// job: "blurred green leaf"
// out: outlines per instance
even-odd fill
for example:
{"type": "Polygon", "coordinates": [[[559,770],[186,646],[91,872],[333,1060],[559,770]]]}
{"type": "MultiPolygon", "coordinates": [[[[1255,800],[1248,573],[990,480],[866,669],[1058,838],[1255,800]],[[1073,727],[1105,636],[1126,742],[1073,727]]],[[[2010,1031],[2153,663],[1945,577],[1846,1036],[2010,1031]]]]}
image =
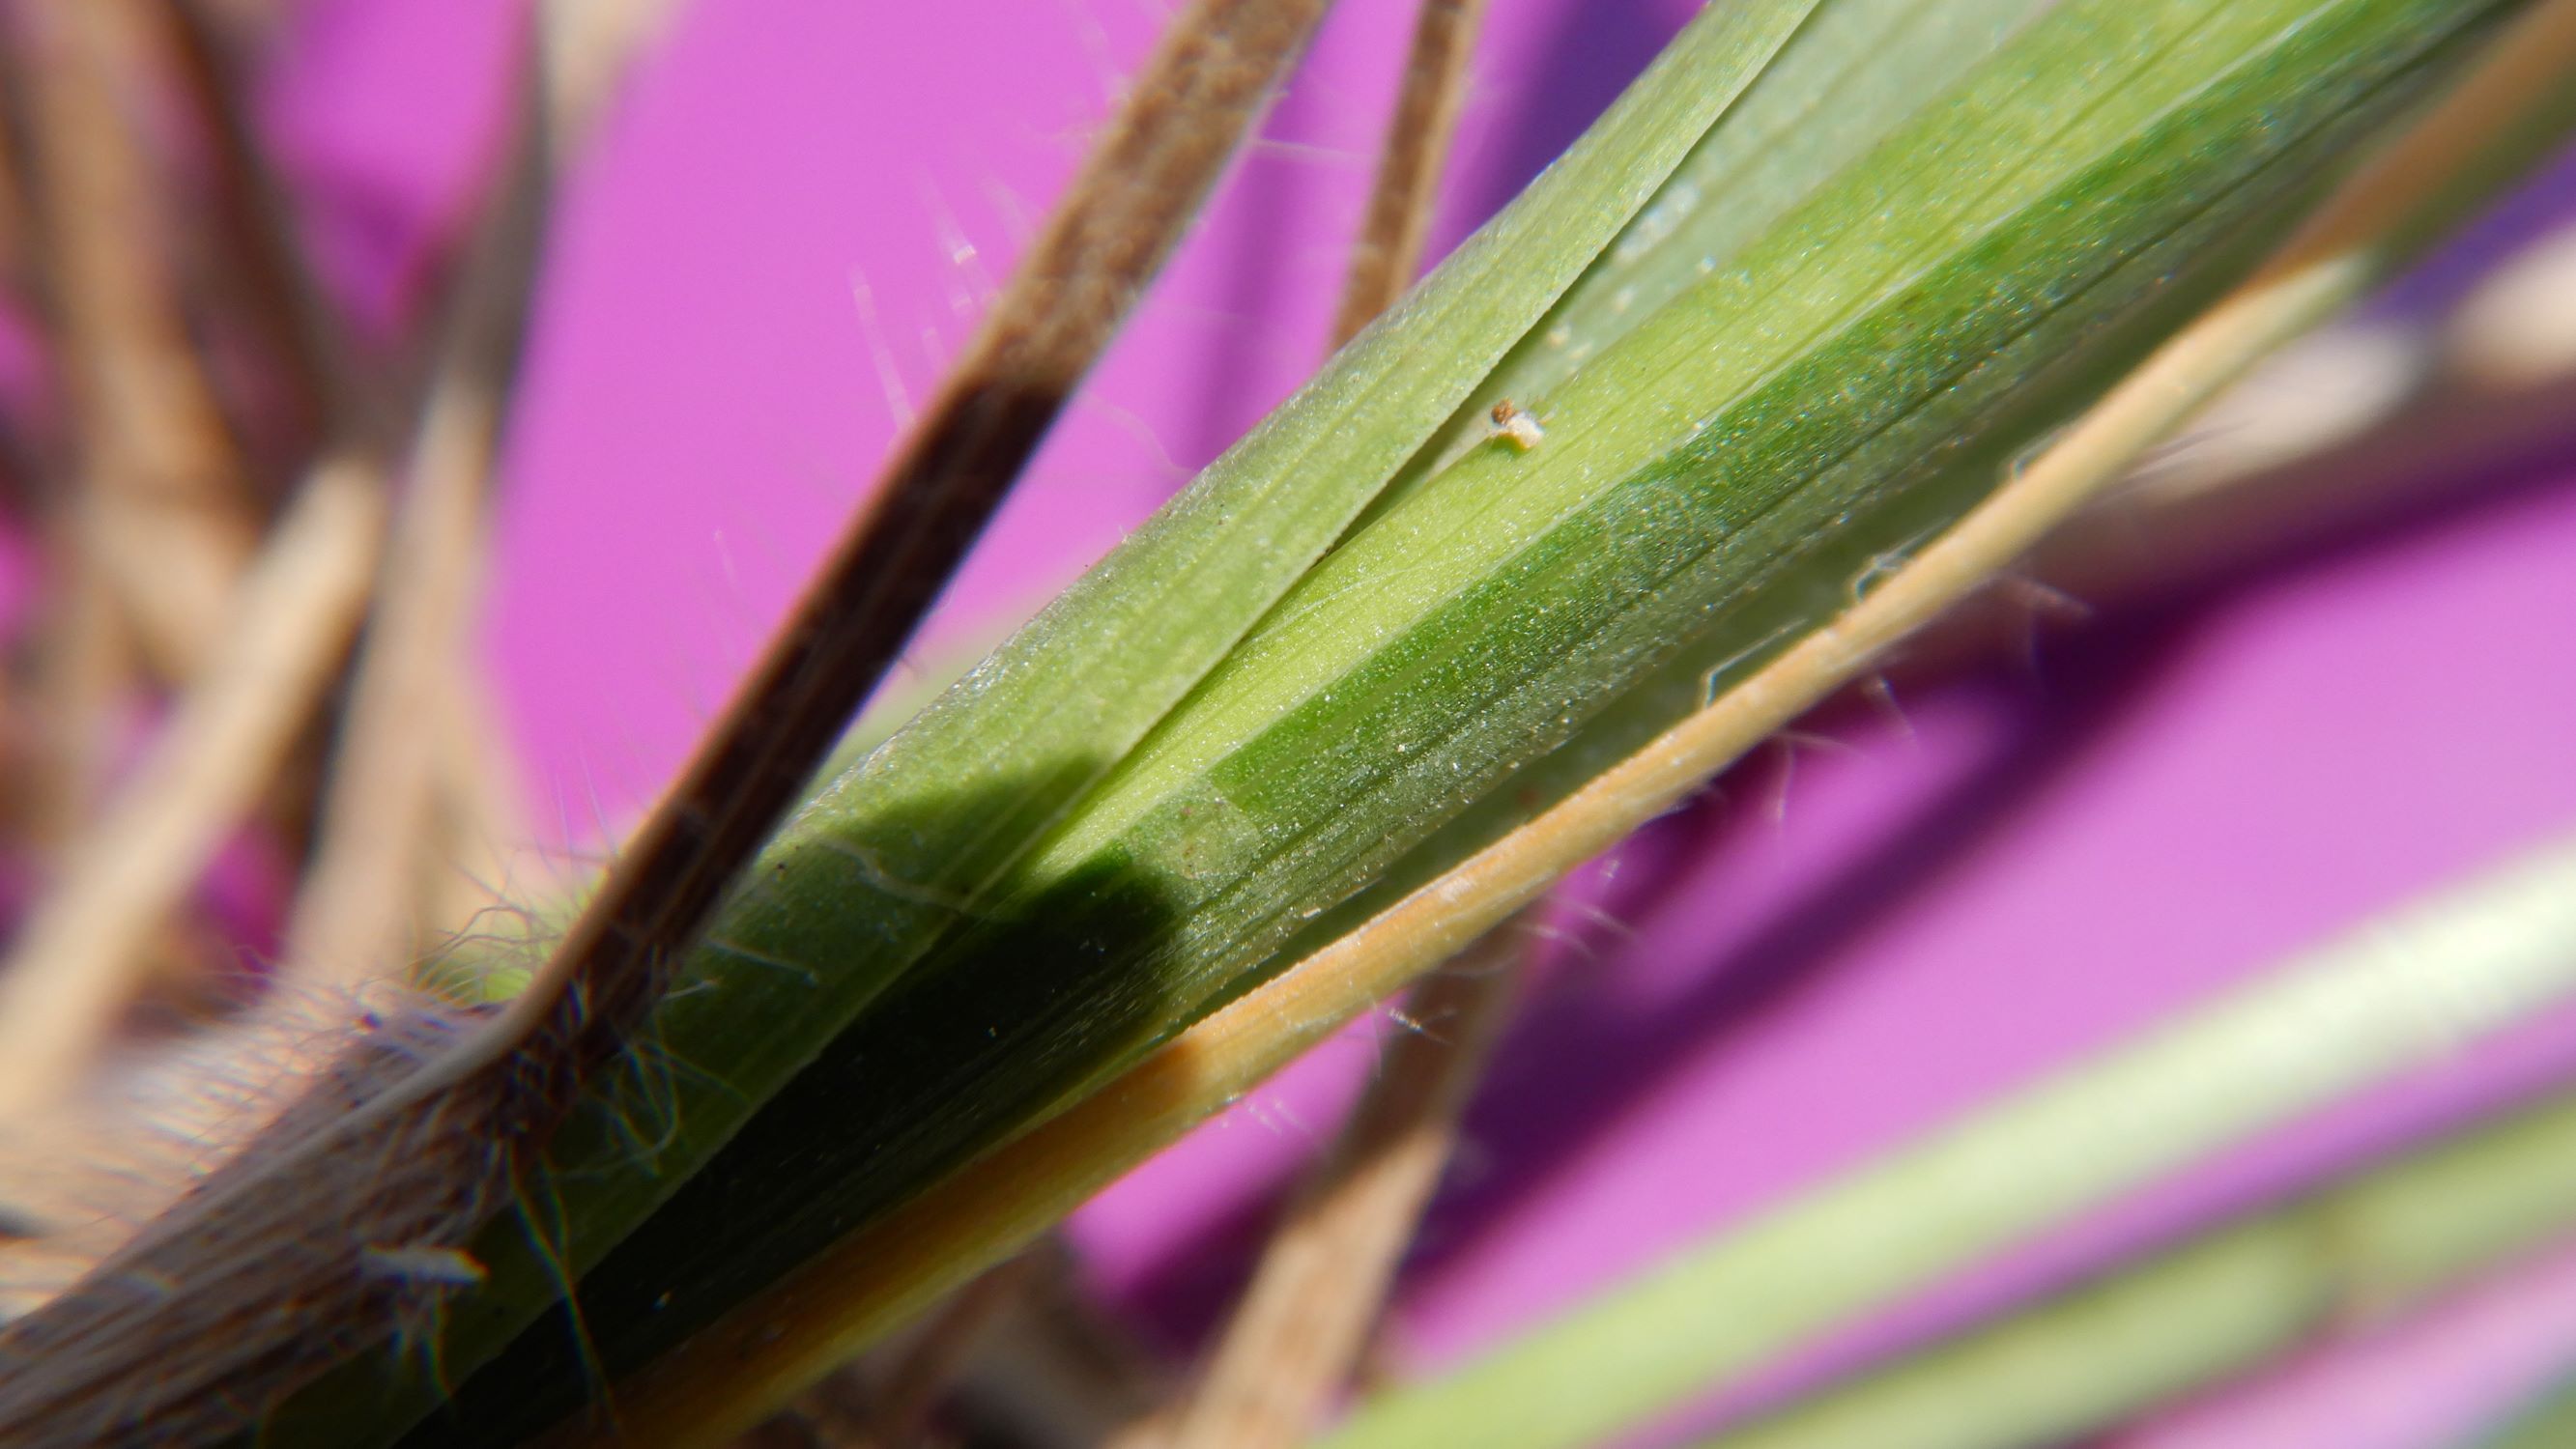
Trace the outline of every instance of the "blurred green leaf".
{"type": "Polygon", "coordinates": [[[2366,1319],[2395,1315],[2533,1250],[2576,1224],[2576,1100],[2563,1097],[2379,1164],[2293,1202],[2210,1232],[1814,1400],[1706,1442],[1702,1449],[2021,1449],[2065,1443],[2366,1319]]]}
{"type": "MultiPolygon", "coordinates": [[[[1699,1395],[1707,1395],[2004,1247],[2345,1094],[2460,1050],[2461,1044],[2576,994],[2576,844],[2562,842],[2378,921],[2143,1039],[2081,1064],[1921,1143],[1894,1153],[1668,1260],[1450,1374],[1363,1405],[1328,1449],[1382,1449],[1423,1443],[1470,1443],[1501,1449],[1581,1445],[1699,1395]]],[[[2425,1225],[2421,1242],[2523,1241],[2491,1218],[2464,1211],[2458,1223],[2425,1225]]],[[[2098,1391],[2112,1399],[2164,1374],[2172,1356],[2104,1370],[2098,1391]]],[[[1954,1415],[1963,1428],[2010,1418],[1954,1415]]]]}

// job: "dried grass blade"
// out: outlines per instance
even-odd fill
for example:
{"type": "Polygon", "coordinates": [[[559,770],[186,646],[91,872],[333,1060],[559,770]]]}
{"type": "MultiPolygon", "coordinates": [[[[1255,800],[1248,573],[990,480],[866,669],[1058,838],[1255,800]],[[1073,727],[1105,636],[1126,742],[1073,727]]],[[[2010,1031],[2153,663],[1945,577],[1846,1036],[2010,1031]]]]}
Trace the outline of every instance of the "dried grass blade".
{"type": "Polygon", "coordinates": [[[100,513],[80,534],[113,587],[149,662],[164,679],[187,679],[213,648],[232,586],[251,552],[261,524],[228,432],[187,331],[167,259],[154,250],[172,232],[156,170],[119,87],[136,84],[146,38],[135,0],[48,0],[27,9],[37,211],[46,234],[40,253],[58,302],[60,342],[80,440],[80,508],[100,513]]]}
{"type": "Polygon", "coordinates": [[[61,884],[41,902],[0,966],[0,1126],[25,1127],[30,1113],[70,1092],[119,1019],[149,963],[148,945],[228,833],[254,804],[310,716],[354,634],[372,579],[382,514],[379,481],[364,464],[344,459],[310,479],[243,581],[227,633],[143,766],[121,785],[97,824],[78,843],[61,884]]]}
{"type": "Polygon", "coordinates": [[[1412,282],[1422,262],[1442,176],[1464,98],[1468,69],[1487,0],[1423,0],[1410,44],[1406,69],[1381,153],[1370,199],[1353,251],[1332,333],[1335,347],[1341,345],[1396,302],[1412,282]]]}
{"type": "Polygon", "coordinates": [[[247,59],[226,26],[208,11],[209,0],[157,0],[156,7],[175,65],[180,91],[210,143],[215,210],[228,257],[293,391],[307,438],[347,437],[361,420],[363,403],[356,350],[314,270],[303,257],[286,188],[260,142],[247,102],[247,59]]]}

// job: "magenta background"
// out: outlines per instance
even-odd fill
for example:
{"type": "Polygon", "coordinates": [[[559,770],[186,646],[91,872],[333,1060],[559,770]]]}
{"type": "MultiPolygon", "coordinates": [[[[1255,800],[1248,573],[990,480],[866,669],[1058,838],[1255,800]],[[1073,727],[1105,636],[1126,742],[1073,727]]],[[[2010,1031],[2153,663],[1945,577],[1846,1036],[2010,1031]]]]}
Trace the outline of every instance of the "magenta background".
{"type": "MultiPolygon", "coordinates": [[[[1695,811],[1659,824],[1591,887],[1597,906],[1528,1008],[1474,1114],[1469,1146],[1402,1289],[1399,1347],[1422,1364],[1445,1362],[1672,1248],[2178,1009],[2371,910],[2576,822],[2576,492],[2539,470],[2416,529],[2294,561],[2216,593],[2103,624],[2020,665],[1904,698],[1901,722],[1861,713],[1756,760],[1695,811]]],[[[923,396],[1165,14],[1149,0],[698,0],[614,116],[568,195],[505,462],[486,638],[553,850],[594,849],[665,778],[861,490],[901,424],[853,295],[863,277],[899,389],[923,396]]],[[[974,638],[1056,589],[1297,381],[1316,359],[1411,7],[1347,0],[1216,208],[1070,416],[954,591],[932,640],[974,638]]],[[[328,261],[370,318],[401,316],[472,201],[503,92],[511,0],[314,0],[266,99],[328,261]]],[[[1344,1040],[1085,1210],[1075,1227],[1103,1285],[1182,1335],[1220,1303],[1267,1192],[1322,1138],[1368,1055],[1344,1040]]],[[[2172,1420],[2140,1445],[2347,1443],[2365,1419],[2384,1444],[2414,1443],[2332,1377],[2359,1374],[2442,1425],[2576,1350],[2576,1270],[2562,1260],[2410,1331],[2172,1420]]],[[[1692,7],[1597,0],[1503,0],[1481,52],[1440,240],[1451,242],[1575,132],[1692,7]]],[[[2284,1137],[2082,1230],[1908,1319],[1932,1322],[2476,1102],[2576,1071],[2576,1019],[2565,1019],[2284,1137]]],[[[2565,211],[2562,185],[2521,211],[2565,211]]]]}

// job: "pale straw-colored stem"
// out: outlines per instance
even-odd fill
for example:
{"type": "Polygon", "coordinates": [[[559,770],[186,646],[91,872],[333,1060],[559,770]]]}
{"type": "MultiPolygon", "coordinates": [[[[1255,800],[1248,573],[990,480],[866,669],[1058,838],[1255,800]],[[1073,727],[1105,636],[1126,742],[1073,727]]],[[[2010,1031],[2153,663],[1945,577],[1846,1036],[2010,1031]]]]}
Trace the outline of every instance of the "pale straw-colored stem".
{"type": "Polygon", "coordinates": [[[1460,1114],[1516,994],[1520,960],[1529,945],[1523,927],[1509,922],[1414,989],[1403,1012],[1414,1028],[1393,1038],[1369,1087],[1325,1159],[1303,1185],[1267,1244],[1244,1295],[1169,1443],[1172,1449],[1286,1449],[1305,1440],[1349,1381],[1379,1315],[1394,1271],[1452,1154],[1460,1114]]]}
{"type": "Polygon", "coordinates": [[[68,859],[62,880],[23,927],[0,971],[0,1126],[17,1121],[72,1089],[114,1028],[149,965],[148,945],[225,838],[257,799],[311,715],[354,633],[370,586],[381,532],[381,490],[368,463],[345,457],[316,470],[244,580],[227,633],[140,768],[124,781],[68,859]]]}

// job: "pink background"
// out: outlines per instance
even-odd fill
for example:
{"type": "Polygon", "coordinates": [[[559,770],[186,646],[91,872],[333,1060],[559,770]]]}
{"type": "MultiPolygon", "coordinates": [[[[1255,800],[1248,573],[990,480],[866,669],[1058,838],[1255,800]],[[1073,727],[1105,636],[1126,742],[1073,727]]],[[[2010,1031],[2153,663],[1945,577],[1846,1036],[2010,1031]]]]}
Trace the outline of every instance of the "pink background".
{"type": "MultiPolygon", "coordinates": [[[[1861,712],[1766,753],[1603,871],[1474,1111],[1468,1147],[1402,1286],[1397,1347],[1413,1363],[1443,1363],[1674,1247],[2184,1007],[2363,914],[2576,822],[2576,471],[2500,478],[2471,506],[2094,626],[2026,661],[1904,696],[1899,720],[1861,712]]],[[[1154,0],[699,0],[614,114],[566,197],[500,487],[486,643],[534,784],[542,845],[585,851],[651,796],[718,702],[955,348],[1166,14],[1154,0]]],[[[954,590],[925,653],[983,638],[1067,580],[1285,392],[1316,360],[1410,15],[1394,0],[1347,0],[1212,212],[1070,415],[954,590]]],[[[339,281],[377,319],[401,316],[470,206],[494,137],[514,4],[507,0],[314,0],[264,99],[339,281]]],[[[1083,1212],[1075,1228],[1101,1282],[1180,1343],[1223,1302],[1274,1188],[1322,1140],[1369,1054],[1345,1039],[1083,1212]]],[[[1673,0],[1504,0],[1482,45],[1438,242],[1451,243],[1563,144],[1693,8],[1673,0]]],[[[2575,1019],[2554,1022],[2251,1151],[1956,1291],[1907,1322],[1931,1323],[2479,1102],[2576,1072],[2575,1019]]],[[[2516,1279],[2358,1369],[2444,1423],[2576,1350],[2567,1264],[2516,1279]]],[[[2360,1421],[2327,1360],[2272,1389],[2212,1404],[2139,1443],[2346,1443],[2360,1421]]],[[[2514,230],[2576,196],[2560,183],[2522,202],[2514,230]]]]}

